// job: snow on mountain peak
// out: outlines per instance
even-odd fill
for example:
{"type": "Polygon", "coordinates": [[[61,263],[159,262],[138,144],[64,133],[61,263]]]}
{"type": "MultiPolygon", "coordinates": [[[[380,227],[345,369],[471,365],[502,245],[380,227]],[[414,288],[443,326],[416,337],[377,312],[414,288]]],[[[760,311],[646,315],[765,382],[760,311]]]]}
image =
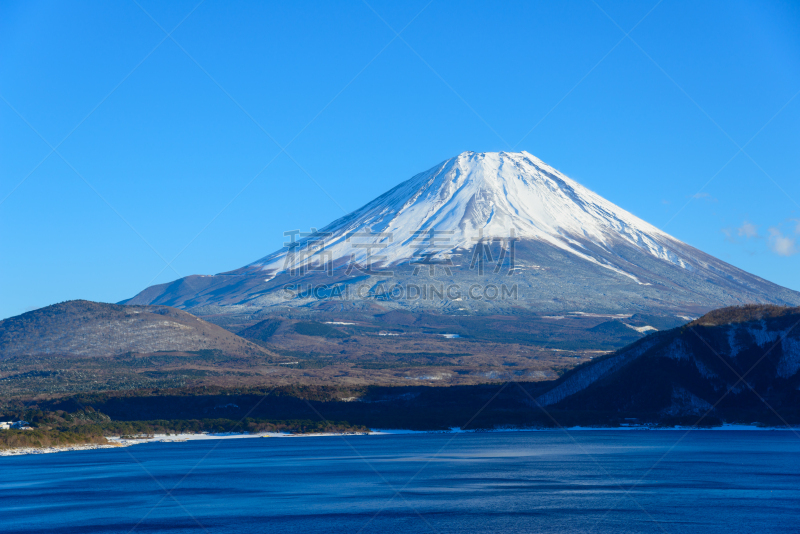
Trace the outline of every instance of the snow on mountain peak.
{"type": "MultiPolygon", "coordinates": [[[[637,280],[635,276],[595,259],[584,243],[589,242],[608,251],[621,241],[681,267],[690,267],[673,250],[680,242],[579,184],[529,153],[524,152],[464,152],[402,183],[361,208],[339,219],[312,235],[302,236],[294,250],[314,250],[335,261],[345,259],[359,263],[393,264],[406,262],[423,255],[446,256],[455,250],[470,249],[480,242],[495,239],[506,240],[512,238],[542,241],[637,280]]],[[[250,264],[274,273],[313,262],[312,253],[290,255],[287,263],[288,247],[250,264]]]]}

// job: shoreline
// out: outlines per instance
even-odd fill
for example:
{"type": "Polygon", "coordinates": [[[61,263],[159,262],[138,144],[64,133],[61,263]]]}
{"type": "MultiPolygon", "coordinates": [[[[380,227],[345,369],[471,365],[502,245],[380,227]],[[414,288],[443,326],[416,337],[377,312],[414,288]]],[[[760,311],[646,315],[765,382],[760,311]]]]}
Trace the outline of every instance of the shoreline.
{"type": "Polygon", "coordinates": [[[800,427],[762,427],[754,425],[734,424],[724,424],[720,426],[710,427],[676,426],[672,427],[663,427],[639,425],[612,427],[601,427],[579,426],[556,428],[510,427],[490,429],[477,429],[463,430],[457,427],[446,430],[439,430],[423,431],[400,429],[375,429],[368,434],[373,435],[433,434],[483,433],[526,432],[612,431],[789,431],[800,432],[800,427]]]}
{"type": "Polygon", "coordinates": [[[338,433],[318,433],[298,434],[270,432],[253,434],[245,433],[158,434],[150,437],[134,438],[123,438],[118,436],[108,437],[109,444],[79,444],[60,447],[25,447],[0,450],[0,457],[91,450],[125,447],[147,443],[180,443],[194,441],[233,439],[327,437],[404,435],[437,434],[530,432],[609,431],[796,431],[800,429],[783,427],[761,427],[753,425],[725,424],[721,426],[707,428],[685,427],[660,427],[638,426],[616,427],[583,427],[579,426],[564,428],[508,428],[465,430],[455,427],[448,430],[437,430],[425,431],[398,429],[377,429],[366,432],[338,433]]]}
{"type": "Polygon", "coordinates": [[[42,454],[49,454],[61,452],[116,448],[122,445],[113,444],[79,444],[63,446],[43,447],[20,447],[0,450],[0,457],[29,455],[42,454]]]}
{"type": "Polygon", "coordinates": [[[349,436],[362,435],[376,435],[380,433],[368,432],[334,433],[318,433],[296,434],[267,432],[254,434],[246,433],[213,433],[157,434],[149,437],[133,438],[124,438],[120,436],[111,436],[106,438],[109,443],[105,444],[79,444],[62,446],[38,447],[20,447],[0,450],[0,457],[39,454],[48,454],[62,452],[126,447],[148,443],[179,443],[191,441],[217,440],[228,439],[269,438],[291,438],[314,437],[349,436]]]}

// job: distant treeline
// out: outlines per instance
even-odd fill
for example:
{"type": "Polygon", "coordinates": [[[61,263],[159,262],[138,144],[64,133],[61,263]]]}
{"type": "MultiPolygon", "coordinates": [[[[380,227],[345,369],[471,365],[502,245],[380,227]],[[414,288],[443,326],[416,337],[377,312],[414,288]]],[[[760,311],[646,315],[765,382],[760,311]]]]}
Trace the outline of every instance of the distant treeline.
{"type": "Polygon", "coordinates": [[[90,432],[75,432],[67,430],[45,430],[41,429],[25,430],[13,429],[9,430],[0,430],[0,450],[14,448],[36,448],[85,444],[108,444],[106,438],[99,432],[95,430],[90,432]]]}
{"type": "MultiPolygon", "coordinates": [[[[42,427],[89,434],[120,435],[191,432],[252,432],[275,431],[300,432],[349,432],[386,428],[422,430],[443,430],[455,427],[476,430],[509,427],[563,428],[579,425],[611,427],[634,423],[712,426],[721,424],[720,418],[709,416],[698,422],[697,417],[671,418],[646,413],[607,411],[541,409],[534,400],[545,386],[535,383],[513,383],[477,386],[433,387],[368,387],[346,388],[314,386],[292,386],[266,390],[256,388],[172,390],[117,394],[93,394],[39,402],[36,407],[28,406],[25,414],[19,411],[20,417],[42,427]]],[[[752,416],[746,413],[740,422],[752,416]]]]}
{"type": "Polygon", "coordinates": [[[87,428],[88,432],[100,432],[105,435],[124,436],[136,436],[164,434],[198,433],[205,432],[214,433],[245,432],[250,433],[279,432],[309,434],[314,433],[330,433],[365,432],[370,430],[363,426],[355,426],[345,422],[335,422],[303,420],[267,420],[248,418],[240,420],[218,418],[220,419],[133,421],[115,422],[93,425],[87,428]]]}
{"type": "Polygon", "coordinates": [[[43,411],[37,408],[7,412],[3,418],[29,421],[35,428],[24,430],[0,430],[0,449],[10,448],[66,446],[80,444],[108,444],[106,437],[116,436],[131,437],[151,436],[157,434],[246,432],[251,433],[274,432],[301,433],[328,433],[365,432],[369,429],[361,425],[352,425],[346,422],[313,420],[271,420],[246,417],[242,419],[219,418],[164,420],[113,421],[106,415],[89,407],[73,413],[62,411],[43,411]]]}

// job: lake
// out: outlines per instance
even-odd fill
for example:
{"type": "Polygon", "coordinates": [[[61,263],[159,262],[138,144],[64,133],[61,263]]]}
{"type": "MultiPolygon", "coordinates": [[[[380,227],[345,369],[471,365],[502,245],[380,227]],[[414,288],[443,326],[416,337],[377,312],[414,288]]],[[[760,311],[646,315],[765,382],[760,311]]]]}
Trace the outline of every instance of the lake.
{"type": "Polygon", "coordinates": [[[354,533],[453,532],[708,532],[719,533],[796,531],[800,526],[800,438],[791,431],[668,431],[599,431],[430,434],[237,439],[141,444],[132,447],[0,458],[0,529],[3,533],[66,532],[199,532],[220,533],[263,532],[350,532],[354,533]]]}

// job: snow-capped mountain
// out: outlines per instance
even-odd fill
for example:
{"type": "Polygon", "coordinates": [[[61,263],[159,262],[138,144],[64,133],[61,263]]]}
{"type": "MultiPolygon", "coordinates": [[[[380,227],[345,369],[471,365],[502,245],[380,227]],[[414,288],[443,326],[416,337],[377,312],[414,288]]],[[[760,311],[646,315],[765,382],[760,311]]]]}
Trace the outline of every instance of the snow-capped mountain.
{"type": "Polygon", "coordinates": [[[581,243],[587,239],[611,254],[615,244],[624,241],[658,258],[689,270],[692,266],[676,253],[673,238],[582,186],[529,153],[483,153],[465,152],[403,183],[361,208],[311,235],[300,239],[294,255],[283,249],[251,264],[271,274],[308,265],[312,269],[321,267],[330,257],[337,266],[344,260],[363,264],[372,263],[384,266],[411,261],[422,256],[448,257],[455,251],[472,249],[478,243],[517,238],[539,241],[638,281],[635,276],[616,265],[600,260],[581,243]],[[375,244],[380,248],[367,248],[364,244],[375,244]]]}
{"type": "Polygon", "coordinates": [[[486,153],[464,152],[401,184],[357,210],[323,228],[287,237],[289,245],[240,269],[214,276],[194,276],[147,289],[128,302],[139,304],[167,304],[212,313],[248,313],[274,307],[318,306],[336,299],[341,303],[377,305],[380,309],[402,308],[443,312],[505,313],[518,308],[542,313],[666,311],[692,313],[726,305],[756,302],[800,305],[800,294],[749,274],[689,246],[608,201],[528,153],[486,153]],[[501,300],[485,293],[485,287],[503,285],[501,300]],[[423,286],[414,299],[409,287],[423,286]],[[478,287],[477,293],[467,293],[467,287],[478,287]],[[444,296],[444,288],[459,287],[444,296]],[[427,285],[437,288],[430,297],[427,285]]]}

